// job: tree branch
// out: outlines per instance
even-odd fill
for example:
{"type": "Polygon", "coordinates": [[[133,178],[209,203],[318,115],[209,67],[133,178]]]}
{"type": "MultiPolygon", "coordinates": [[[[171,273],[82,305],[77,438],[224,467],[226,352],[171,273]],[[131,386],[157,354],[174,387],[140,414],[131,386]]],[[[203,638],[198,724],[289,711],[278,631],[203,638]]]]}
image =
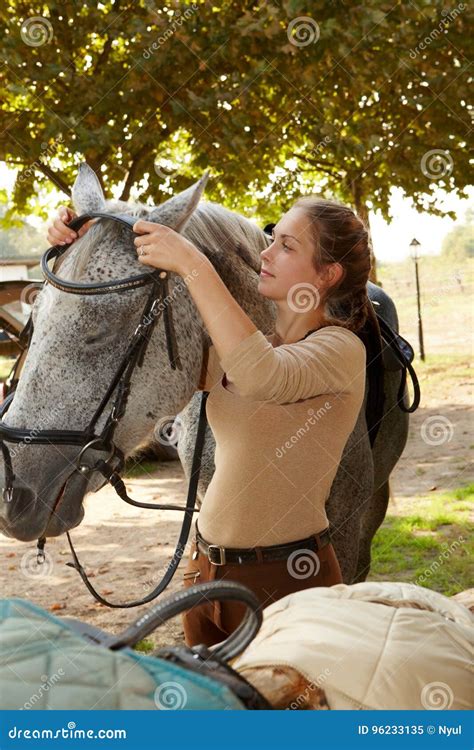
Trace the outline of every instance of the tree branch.
{"type": "MultiPolygon", "coordinates": [[[[94,75],[98,74],[99,70],[107,63],[110,52],[112,48],[113,39],[108,35],[102,51],[99,56],[96,64],[94,68],[94,75]]],[[[113,7],[114,11],[120,12],[120,4],[121,0],[116,0],[113,7]]]]}
{"type": "Polygon", "coordinates": [[[122,192],[120,196],[120,200],[127,201],[130,196],[130,191],[135,181],[137,170],[144,156],[153,149],[147,143],[134,155],[130,165],[122,192]]]}
{"type": "Polygon", "coordinates": [[[293,152],[291,155],[313,165],[318,165],[322,163],[326,166],[337,168],[335,164],[326,160],[323,162],[319,162],[316,160],[302,154],[298,154],[293,152]]]}
{"type": "Polygon", "coordinates": [[[63,179],[48,166],[38,161],[39,162],[35,162],[35,167],[40,171],[47,177],[63,192],[70,198],[71,196],[71,190],[63,179]]]}

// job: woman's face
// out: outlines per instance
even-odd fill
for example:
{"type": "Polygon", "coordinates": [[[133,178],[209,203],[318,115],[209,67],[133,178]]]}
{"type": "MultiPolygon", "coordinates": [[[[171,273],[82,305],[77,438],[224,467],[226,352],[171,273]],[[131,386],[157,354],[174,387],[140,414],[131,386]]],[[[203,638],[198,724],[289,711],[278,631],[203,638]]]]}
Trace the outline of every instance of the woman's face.
{"type": "Polygon", "coordinates": [[[324,288],[325,283],[314,267],[312,259],[315,249],[310,220],[302,208],[292,208],[283,216],[273,230],[273,241],[271,245],[260,253],[262,264],[258,287],[260,293],[276,302],[281,301],[287,302],[299,292],[303,291],[310,296],[314,295],[315,302],[324,288]],[[272,275],[265,275],[265,271],[272,275]]]}

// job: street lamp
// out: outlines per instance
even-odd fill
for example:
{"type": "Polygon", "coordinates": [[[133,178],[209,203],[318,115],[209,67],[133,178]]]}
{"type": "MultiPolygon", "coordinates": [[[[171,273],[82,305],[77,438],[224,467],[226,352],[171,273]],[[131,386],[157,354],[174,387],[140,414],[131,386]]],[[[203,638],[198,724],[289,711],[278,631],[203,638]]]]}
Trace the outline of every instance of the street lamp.
{"type": "Polygon", "coordinates": [[[423,362],[425,357],[421,311],[420,284],[419,280],[418,261],[420,257],[420,250],[421,244],[415,237],[411,242],[409,247],[410,249],[410,254],[415,264],[416,291],[417,301],[418,332],[420,357],[423,362]]]}

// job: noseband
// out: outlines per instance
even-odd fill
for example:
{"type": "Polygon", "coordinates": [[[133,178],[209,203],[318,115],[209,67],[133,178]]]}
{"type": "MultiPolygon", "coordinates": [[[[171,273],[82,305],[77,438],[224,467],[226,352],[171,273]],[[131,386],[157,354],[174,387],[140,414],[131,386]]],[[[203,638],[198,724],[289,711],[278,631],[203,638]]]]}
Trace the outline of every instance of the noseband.
{"type": "MultiPolygon", "coordinates": [[[[11,455],[6,443],[50,444],[80,446],[74,468],[64,484],[77,472],[86,477],[96,470],[111,484],[121,499],[136,507],[161,510],[178,510],[184,512],[183,523],[175,553],[161,581],[150,594],[138,601],[116,604],[108,602],[93,588],[75,552],[69,533],[67,535],[74,562],[68,564],[77,570],[91,594],[100,602],[111,607],[128,608],[150,602],[162,592],[172,578],[184,551],[188,538],[195,506],[206,420],[205,405],[208,393],[203,391],[196,442],[186,505],[182,506],[138,502],[129,497],[120,475],[125,463],[124,453],[114,444],[114,433],[125,412],[129,395],[131,378],[136,367],[141,367],[153,330],[163,313],[168,356],[172,369],[182,370],[173,322],[171,304],[168,300],[168,271],[156,269],[115,281],[96,283],[83,283],[60,279],[49,266],[51,261],[56,261],[69,249],[69,245],[63,246],[57,245],[49,248],[42,257],[41,266],[47,283],[65,293],[91,295],[118,293],[149,285],[150,291],[137,326],[112,380],[85,430],[53,430],[19,429],[6,425],[3,418],[13,399],[15,391],[9,394],[0,408],[0,448],[4,457],[5,473],[4,501],[9,504],[14,500],[16,487],[11,455]],[[91,466],[84,461],[89,450],[105,452],[105,458],[100,458],[91,466]],[[101,431],[97,434],[96,426],[113,396],[112,407],[101,431]]],[[[68,226],[75,232],[91,219],[106,219],[121,224],[131,231],[136,219],[130,216],[91,212],[73,219],[68,226]]],[[[38,562],[44,555],[45,538],[38,540],[38,562]]],[[[30,343],[33,330],[31,314],[25,328],[30,343]]]]}

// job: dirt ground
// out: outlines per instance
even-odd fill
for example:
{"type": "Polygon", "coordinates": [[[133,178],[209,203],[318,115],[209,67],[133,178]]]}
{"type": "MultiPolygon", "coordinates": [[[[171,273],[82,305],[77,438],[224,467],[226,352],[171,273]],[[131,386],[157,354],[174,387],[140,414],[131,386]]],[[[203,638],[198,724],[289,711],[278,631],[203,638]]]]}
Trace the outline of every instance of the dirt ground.
{"type": "Polygon", "coordinates": [[[473,390],[472,367],[469,356],[454,361],[448,360],[441,365],[422,365],[418,360],[415,364],[422,394],[420,408],[410,416],[409,434],[405,449],[391,477],[392,498],[389,513],[403,512],[404,498],[412,498],[430,491],[448,492],[457,487],[473,482],[474,470],[472,462],[473,434],[473,390]]]}
{"type": "MultiPolygon", "coordinates": [[[[433,491],[448,491],[473,480],[473,469],[469,462],[469,429],[472,425],[472,389],[466,373],[470,363],[467,358],[454,367],[430,368],[425,373],[423,365],[417,365],[423,391],[422,407],[412,416],[407,447],[392,477],[393,498],[388,512],[403,514],[404,506],[420,495],[433,491]],[[438,422],[441,429],[450,431],[447,439],[437,446],[426,440],[427,428],[435,437],[438,422]]],[[[140,598],[156,584],[173,552],[180,525],[178,513],[141,510],[124,504],[109,487],[86,500],[86,517],[82,524],[72,535],[81,560],[93,583],[112,600],[121,601],[140,598]]],[[[143,608],[130,610],[110,609],[94,602],[74,570],[65,565],[71,559],[66,538],[48,540],[46,564],[38,567],[35,562],[35,544],[25,544],[0,537],[2,596],[26,598],[59,615],[82,619],[106,630],[118,632],[139,616],[143,608]]],[[[137,499],[183,503],[187,489],[180,462],[159,463],[155,472],[126,481],[130,494],[137,499]]],[[[183,636],[180,619],[176,618],[156,631],[151,640],[156,646],[181,642],[183,636]]],[[[182,584],[183,559],[168,592],[176,591],[182,584]]]]}

